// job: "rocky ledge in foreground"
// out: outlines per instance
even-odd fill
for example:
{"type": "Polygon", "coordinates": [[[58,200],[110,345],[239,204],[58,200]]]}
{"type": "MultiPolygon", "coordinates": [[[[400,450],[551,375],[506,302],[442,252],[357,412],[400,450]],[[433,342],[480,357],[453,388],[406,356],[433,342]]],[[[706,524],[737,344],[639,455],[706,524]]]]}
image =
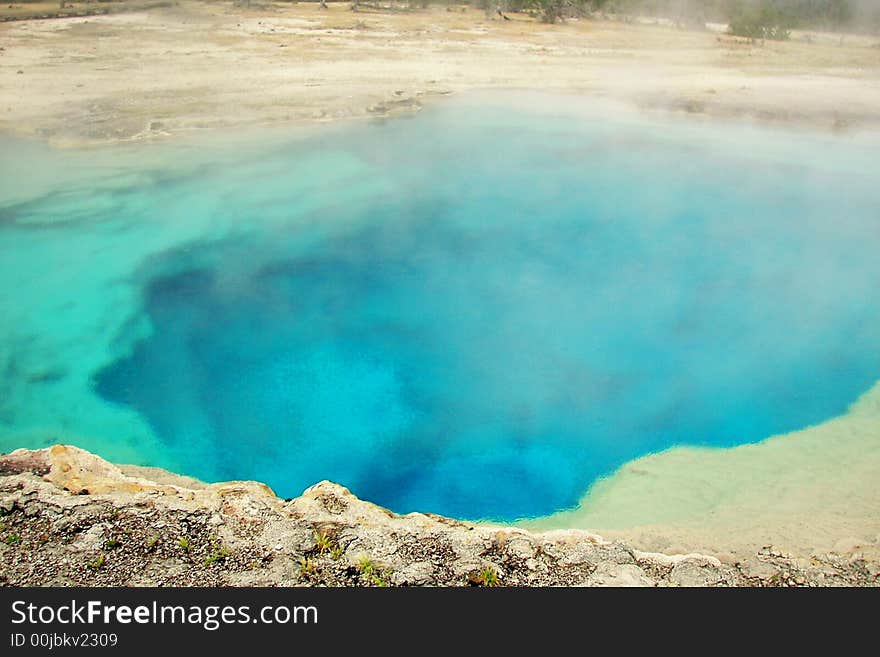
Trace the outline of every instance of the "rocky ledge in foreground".
{"type": "Polygon", "coordinates": [[[266,485],[252,482],[230,482],[210,485],[155,469],[116,466],[76,447],[58,445],[38,451],[20,450],[0,457],[0,584],[15,586],[52,585],[147,586],[337,585],[346,586],[421,585],[458,586],[520,585],[665,586],[879,585],[880,567],[860,559],[827,555],[805,562],[769,549],[742,563],[724,564],[710,556],[649,554],[577,529],[534,534],[518,529],[474,525],[435,515],[416,513],[400,516],[358,498],[341,486],[325,481],[311,487],[295,500],[279,500],[266,485]]]}

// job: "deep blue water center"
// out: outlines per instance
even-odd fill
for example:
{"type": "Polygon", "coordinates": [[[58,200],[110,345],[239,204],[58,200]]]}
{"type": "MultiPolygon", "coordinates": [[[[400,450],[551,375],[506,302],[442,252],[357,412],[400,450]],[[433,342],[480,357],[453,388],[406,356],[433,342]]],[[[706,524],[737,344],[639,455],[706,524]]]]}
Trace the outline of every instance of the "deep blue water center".
{"type": "Polygon", "coordinates": [[[816,150],[814,160],[786,153],[786,138],[745,131],[755,149],[650,126],[500,107],[449,103],[411,119],[334,131],[270,149],[257,160],[199,174],[198,193],[226,193],[222,211],[236,216],[247,230],[166,253],[142,268],[143,305],[154,331],[129,354],[95,375],[100,395],[139,410],[167,446],[187,459],[189,474],[211,480],[251,478],[267,482],[281,495],[292,496],[325,477],[398,512],[431,511],[459,517],[505,519],[543,515],[575,504],[594,481],[634,457],[680,444],[730,446],[794,430],[837,415],[880,377],[880,237],[876,179],[834,162],[834,150],[816,150]],[[306,186],[289,170],[314,153],[323,153],[306,186]]]}

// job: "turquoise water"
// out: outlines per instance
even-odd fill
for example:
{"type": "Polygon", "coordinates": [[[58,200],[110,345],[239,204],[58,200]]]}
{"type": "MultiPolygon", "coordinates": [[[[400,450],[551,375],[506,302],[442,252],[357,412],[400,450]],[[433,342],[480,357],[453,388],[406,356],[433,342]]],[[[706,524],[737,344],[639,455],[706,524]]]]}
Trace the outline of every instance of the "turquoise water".
{"type": "MultiPolygon", "coordinates": [[[[21,447],[27,429],[45,425],[88,437],[84,446],[110,455],[127,433],[118,427],[148,427],[125,448],[143,463],[166,466],[206,480],[259,479],[287,497],[326,477],[399,512],[422,510],[469,518],[511,519],[544,515],[575,504],[593,482],[632,458],[676,445],[730,446],[801,428],[840,414],[880,377],[880,179],[872,145],[855,139],[743,126],[693,125],[575,109],[562,111],[564,99],[501,100],[475,96],[439,104],[414,118],[328,129],[289,139],[279,130],[258,143],[176,171],[147,167],[123,179],[44,195],[0,208],[0,244],[50,268],[86,246],[88,263],[66,268],[51,288],[88,307],[91,319],[75,340],[96,345],[59,368],[61,380],[82,370],[82,395],[116,421],[105,430],[85,402],[16,413],[15,401],[35,386],[63,385],[13,373],[2,448],[21,447]]],[[[32,341],[57,331],[67,316],[19,290],[13,260],[6,260],[3,303],[17,303],[32,341]]]]}

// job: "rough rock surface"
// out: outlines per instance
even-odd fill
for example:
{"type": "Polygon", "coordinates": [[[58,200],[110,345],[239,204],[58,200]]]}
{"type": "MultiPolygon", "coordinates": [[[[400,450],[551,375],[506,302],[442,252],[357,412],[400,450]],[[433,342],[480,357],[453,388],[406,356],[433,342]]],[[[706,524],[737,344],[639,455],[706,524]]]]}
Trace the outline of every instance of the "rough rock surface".
{"type": "Polygon", "coordinates": [[[816,555],[806,563],[768,547],[744,562],[724,564],[712,556],[643,553],[584,531],[572,530],[531,533],[520,529],[469,524],[436,515],[416,513],[401,516],[357,498],[343,487],[324,480],[291,501],[279,500],[267,486],[253,482],[230,482],[210,485],[155,469],[116,466],[76,447],[58,445],[38,451],[20,450],[0,457],[0,585],[198,586],[408,586],[549,586],[755,586],[880,585],[880,567],[857,553],[816,555]]]}

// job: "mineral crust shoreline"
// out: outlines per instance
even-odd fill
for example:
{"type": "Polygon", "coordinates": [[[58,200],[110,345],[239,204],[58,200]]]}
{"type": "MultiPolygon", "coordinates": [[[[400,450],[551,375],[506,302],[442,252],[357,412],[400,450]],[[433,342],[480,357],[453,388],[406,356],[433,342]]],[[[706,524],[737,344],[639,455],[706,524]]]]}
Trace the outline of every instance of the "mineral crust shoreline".
{"type": "Polygon", "coordinates": [[[860,552],[816,554],[805,560],[769,546],[735,562],[724,562],[711,555],[646,553],[586,531],[569,529],[536,533],[517,528],[468,523],[428,513],[397,514],[358,498],[342,486],[322,480],[291,501],[280,499],[265,485],[255,482],[206,483],[153,468],[114,465],[82,449],[62,444],[39,450],[20,449],[0,457],[0,585],[15,586],[721,586],[880,586],[880,563],[860,552]]]}

